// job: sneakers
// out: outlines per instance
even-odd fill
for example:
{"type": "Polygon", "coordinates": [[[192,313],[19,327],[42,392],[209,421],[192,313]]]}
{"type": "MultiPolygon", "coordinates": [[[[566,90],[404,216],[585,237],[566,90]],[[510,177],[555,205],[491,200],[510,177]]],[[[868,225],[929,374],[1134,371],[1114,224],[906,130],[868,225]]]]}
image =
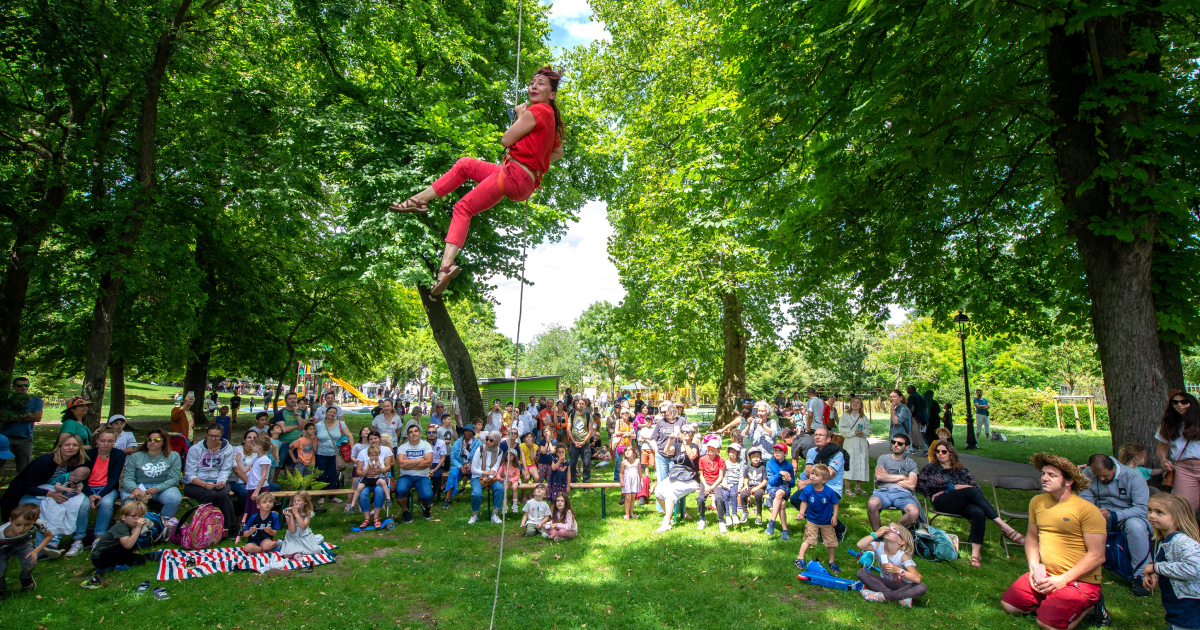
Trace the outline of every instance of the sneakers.
{"type": "Polygon", "coordinates": [[[39,559],[44,559],[52,561],[60,558],[64,552],[56,547],[48,546],[39,554],[39,559]]]}
{"type": "Polygon", "coordinates": [[[670,531],[672,528],[672,524],[669,522],[663,522],[655,531],[655,533],[664,533],[670,531]]]}
{"type": "Polygon", "coordinates": [[[413,519],[411,512],[407,510],[402,512],[402,521],[407,524],[412,523],[413,519]]]}
{"type": "Polygon", "coordinates": [[[764,533],[768,536],[773,536],[775,529],[775,521],[773,520],[768,522],[764,533]]]}
{"type": "Polygon", "coordinates": [[[498,513],[493,513],[491,517],[491,522],[497,524],[501,524],[502,520],[498,513]]]}
{"type": "Polygon", "coordinates": [[[144,593],[150,590],[151,584],[151,580],[146,580],[136,586],[136,593],[144,593]]]}
{"type": "Polygon", "coordinates": [[[473,514],[470,518],[468,522],[468,525],[474,524],[476,523],[478,519],[478,515],[477,514],[473,514]]]}
{"type": "Polygon", "coordinates": [[[830,563],[829,568],[831,573],[836,575],[841,574],[842,571],[835,561],[834,563],[830,563]]]}
{"type": "Polygon", "coordinates": [[[1095,627],[1108,627],[1112,625],[1112,618],[1106,608],[1103,594],[1101,594],[1092,612],[1090,613],[1088,621],[1090,626],[1095,627]]]}
{"type": "Polygon", "coordinates": [[[728,532],[726,524],[724,522],[720,522],[719,525],[719,529],[722,534],[724,534],[728,532]]]}
{"type": "Polygon", "coordinates": [[[787,542],[790,538],[790,534],[788,530],[783,530],[781,534],[781,541],[783,542],[787,542]]]}
{"type": "Polygon", "coordinates": [[[541,534],[542,537],[548,539],[550,538],[549,534],[548,534],[543,531],[541,534]]]}
{"type": "Polygon", "coordinates": [[[746,524],[748,521],[748,513],[744,511],[740,514],[739,520],[741,524],[746,524]]]}
{"type": "Polygon", "coordinates": [[[104,584],[99,573],[91,575],[91,577],[81,582],[80,586],[85,589],[92,590],[96,590],[102,587],[104,584]]]}
{"type": "Polygon", "coordinates": [[[897,603],[907,608],[911,609],[913,604],[912,598],[903,598],[905,599],[898,600],[897,603]]]}
{"type": "Polygon", "coordinates": [[[699,532],[699,530],[703,530],[706,526],[706,521],[702,519],[697,522],[697,524],[696,528],[699,532]]]}
{"type": "Polygon", "coordinates": [[[1142,578],[1140,577],[1132,582],[1132,592],[1135,597],[1147,597],[1150,595],[1150,591],[1144,587],[1142,578]]]}
{"type": "Polygon", "coordinates": [[[798,569],[802,571],[806,570],[807,563],[802,557],[798,557],[795,561],[795,565],[798,569]]]}
{"type": "Polygon", "coordinates": [[[516,502],[515,501],[512,505],[512,513],[516,514],[520,512],[520,508],[516,502]]]}
{"type": "Polygon", "coordinates": [[[431,520],[431,505],[421,505],[421,511],[422,515],[425,520],[431,520]]]}
{"type": "Polygon", "coordinates": [[[449,509],[451,505],[451,500],[447,499],[443,502],[442,509],[449,509]]]}
{"type": "Polygon", "coordinates": [[[73,557],[77,555],[81,552],[83,548],[83,544],[82,540],[75,540],[71,545],[67,552],[64,555],[67,557],[73,557]]]}
{"type": "Polygon", "coordinates": [[[36,588],[36,581],[30,577],[28,580],[21,580],[21,592],[24,593],[30,592],[36,588]]]}
{"type": "MultiPolygon", "coordinates": [[[[761,516],[757,516],[755,520],[755,525],[762,525],[762,520],[761,516]]],[[[746,519],[743,519],[743,523],[746,522],[746,519]]]]}
{"type": "Polygon", "coordinates": [[[648,501],[644,498],[641,498],[637,499],[636,504],[638,506],[645,506],[647,502],[648,501]]]}
{"type": "Polygon", "coordinates": [[[860,592],[864,600],[869,602],[880,603],[886,602],[882,593],[863,588],[860,592]]]}

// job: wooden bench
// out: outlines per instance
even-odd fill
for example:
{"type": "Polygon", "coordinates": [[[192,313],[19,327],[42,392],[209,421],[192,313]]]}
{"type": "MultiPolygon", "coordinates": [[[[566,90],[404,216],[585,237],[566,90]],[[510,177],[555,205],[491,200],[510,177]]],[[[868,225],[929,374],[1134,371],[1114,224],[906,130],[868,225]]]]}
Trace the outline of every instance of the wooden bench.
{"type": "MultiPolygon", "coordinates": [[[[599,488],[601,492],[602,506],[602,518],[606,518],[606,498],[605,489],[614,488],[618,489],[622,488],[622,484],[618,482],[580,482],[570,484],[571,490],[580,489],[588,489],[599,488]]],[[[532,489],[541,484],[522,483],[517,486],[520,489],[532,489]]]]}

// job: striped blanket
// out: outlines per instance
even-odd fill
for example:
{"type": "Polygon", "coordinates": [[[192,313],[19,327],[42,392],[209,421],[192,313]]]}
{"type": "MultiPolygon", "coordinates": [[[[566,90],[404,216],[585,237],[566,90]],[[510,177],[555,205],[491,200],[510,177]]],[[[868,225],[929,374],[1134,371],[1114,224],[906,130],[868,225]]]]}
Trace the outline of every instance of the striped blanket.
{"type": "Polygon", "coordinates": [[[281,562],[291,569],[296,569],[307,566],[317,566],[334,562],[334,545],[322,543],[323,553],[300,556],[296,559],[284,559],[278,552],[272,552],[257,554],[247,554],[240,548],[235,547],[188,551],[177,549],[168,549],[164,550],[156,578],[161,581],[190,579],[223,572],[244,571],[260,572],[273,562],[281,562]],[[190,560],[195,562],[192,566],[188,566],[190,560]]]}

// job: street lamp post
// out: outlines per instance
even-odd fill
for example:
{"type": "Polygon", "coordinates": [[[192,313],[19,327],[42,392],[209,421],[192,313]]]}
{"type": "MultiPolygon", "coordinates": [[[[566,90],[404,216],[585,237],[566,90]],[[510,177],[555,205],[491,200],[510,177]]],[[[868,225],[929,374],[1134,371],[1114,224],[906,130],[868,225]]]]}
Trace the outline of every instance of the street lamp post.
{"type": "Polygon", "coordinates": [[[960,343],[962,356],[964,385],[967,435],[966,449],[970,450],[979,448],[976,438],[974,427],[974,417],[971,411],[971,401],[966,354],[965,349],[966,327],[970,320],[961,308],[953,320],[958,329],[958,336],[960,343]]]}

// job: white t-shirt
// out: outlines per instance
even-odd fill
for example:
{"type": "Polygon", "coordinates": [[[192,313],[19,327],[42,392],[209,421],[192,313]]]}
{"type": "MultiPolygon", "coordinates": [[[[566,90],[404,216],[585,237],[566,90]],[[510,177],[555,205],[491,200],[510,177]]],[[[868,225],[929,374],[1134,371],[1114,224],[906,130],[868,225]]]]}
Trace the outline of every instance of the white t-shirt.
{"type": "MultiPolygon", "coordinates": [[[[315,420],[325,421],[326,406],[322,405],[317,408],[311,417],[315,420]]],[[[339,405],[332,406],[337,410],[336,417],[340,419],[344,416],[344,411],[339,405]]]]}
{"type": "Polygon", "coordinates": [[[653,452],[656,445],[652,438],[653,430],[653,426],[645,426],[637,431],[639,445],[642,450],[649,450],[653,452]]]}
{"type": "Polygon", "coordinates": [[[122,431],[117,437],[114,447],[115,449],[124,451],[129,448],[135,448],[137,444],[134,434],[130,431],[122,431]]]}
{"type": "Polygon", "coordinates": [[[1161,432],[1156,432],[1154,438],[1158,441],[1169,445],[1169,457],[1173,462],[1185,459],[1200,459],[1200,442],[1187,440],[1180,435],[1174,440],[1170,442],[1163,438],[1161,432]]]}
{"type": "Polygon", "coordinates": [[[527,410],[526,412],[519,415],[517,423],[518,435],[520,437],[524,436],[525,433],[532,433],[536,431],[536,422],[533,417],[527,410]]]}
{"type": "Polygon", "coordinates": [[[528,518],[526,522],[539,523],[546,517],[550,515],[550,508],[546,501],[539,501],[535,499],[530,499],[525,505],[523,509],[528,518]]]}
{"type": "MultiPolygon", "coordinates": [[[[394,456],[392,449],[384,445],[380,445],[380,451],[377,463],[382,469],[386,464],[386,458],[394,456]]],[[[362,468],[365,472],[371,462],[368,453],[369,446],[365,446],[355,459],[362,464],[362,468]]]]}
{"type": "Polygon", "coordinates": [[[437,438],[432,445],[432,464],[435,465],[442,460],[441,459],[447,455],[447,450],[445,446],[445,441],[437,438]]]}
{"type": "MultiPolygon", "coordinates": [[[[249,464],[249,468],[247,474],[247,491],[252,492],[259,482],[261,477],[262,471],[261,467],[265,465],[269,467],[271,463],[270,457],[265,455],[260,455],[249,464]]],[[[266,489],[266,483],[262,487],[266,489]]]]}
{"type": "MultiPolygon", "coordinates": [[[[423,440],[419,441],[417,445],[413,445],[407,440],[396,447],[397,463],[401,455],[410,460],[418,460],[424,457],[425,454],[431,454],[434,450],[429,443],[423,440]]],[[[398,472],[400,476],[406,476],[429,477],[429,468],[422,469],[402,469],[398,472]]]]}
{"type": "Polygon", "coordinates": [[[371,426],[382,434],[390,434],[392,437],[392,443],[397,444],[400,437],[397,433],[404,424],[404,419],[399,413],[394,413],[390,421],[381,413],[373,419],[371,426]]]}
{"type": "Polygon", "coordinates": [[[484,431],[493,431],[491,430],[499,431],[502,429],[504,413],[503,412],[495,411],[488,414],[484,427],[484,431]]]}

